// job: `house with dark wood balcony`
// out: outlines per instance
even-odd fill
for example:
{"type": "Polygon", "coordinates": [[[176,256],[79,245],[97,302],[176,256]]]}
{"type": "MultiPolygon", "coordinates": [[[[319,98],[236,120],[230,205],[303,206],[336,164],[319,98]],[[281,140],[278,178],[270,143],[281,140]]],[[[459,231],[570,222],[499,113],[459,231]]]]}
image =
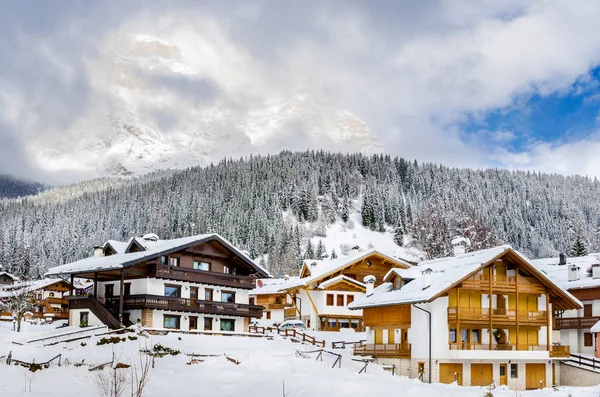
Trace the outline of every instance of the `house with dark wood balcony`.
{"type": "MultiPolygon", "coordinates": [[[[4,286],[0,291],[0,299],[6,299],[15,294],[26,294],[31,297],[35,304],[33,309],[27,314],[26,318],[42,319],[46,322],[52,322],[56,320],[63,320],[68,319],[69,314],[68,305],[68,300],[65,295],[71,290],[69,283],[62,279],[58,278],[47,278],[38,280],[17,282],[13,284],[4,286]]],[[[8,319],[14,316],[10,313],[2,313],[3,317],[8,319]]]]}
{"type": "Polygon", "coordinates": [[[567,257],[563,254],[555,258],[532,260],[532,264],[556,283],[576,297],[582,302],[584,308],[573,310],[566,310],[558,313],[554,323],[554,329],[560,331],[560,339],[561,343],[570,345],[572,353],[593,354],[595,350],[595,339],[591,329],[600,319],[600,253],[579,257],[567,257]]]}
{"type": "Polygon", "coordinates": [[[105,324],[112,328],[130,325],[139,321],[145,328],[199,331],[247,331],[251,318],[261,318],[263,307],[249,303],[248,291],[255,287],[255,279],[269,276],[268,272],[253,261],[244,253],[216,233],[162,241],[153,233],[124,242],[111,241],[94,248],[94,256],[71,263],[49,269],[48,274],[72,279],[76,277],[88,278],[94,281],[91,293],[86,296],[70,296],[69,301],[69,321],[71,325],[84,325],[105,324]]]}
{"type": "Polygon", "coordinates": [[[555,360],[569,359],[569,346],[561,344],[559,336],[552,328],[558,313],[568,310],[579,310],[582,306],[580,301],[533,266],[528,259],[507,245],[470,253],[459,253],[452,257],[421,262],[411,269],[393,269],[385,275],[383,284],[350,305],[350,309],[362,310],[367,332],[367,344],[355,347],[355,354],[371,356],[382,364],[394,364],[398,374],[427,381],[476,386],[505,385],[516,390],[533,389],[560,383],[560,366],[554,364],[555,360]]]}

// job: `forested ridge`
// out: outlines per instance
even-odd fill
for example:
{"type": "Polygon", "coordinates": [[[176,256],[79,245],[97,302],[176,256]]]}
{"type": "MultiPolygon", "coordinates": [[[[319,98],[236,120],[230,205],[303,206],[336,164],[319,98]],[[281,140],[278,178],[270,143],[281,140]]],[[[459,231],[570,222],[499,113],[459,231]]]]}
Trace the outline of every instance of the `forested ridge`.
{"type": "Polygon", "coordinates": [[[432,257],[450,254],[450,239],[457,234],[470,234],[476,248],[478,237],[483,236],[480,246],[507,242],[531,257],[543,257],[569,250],[578,236],[590,250],[600,250],[600,184],[595,178],[493,169],[477,170],[452,168],[382,155],[338,154],[312,152],[283,152],[277,155],[224,160],[214,165],[175,171],[162,171],[131,179],[101,179],[52,190],[32,197],[0,200],[0,261],[7,269],[32,277],[39,277],[47,268],[89,256],[93,247],[109,239],[125,240],[134,235],[153,232],[166,239],[211,232],[219,233],[255,257],[269,254],[271,270],[294,271],[303,255],[307,234],[322,233],[331,222],[347,222],[349,211],[362,211],[364,225],[374,230],[395,232],[399,241],[411,241],[432,257]],[[311,222],[310,230],[284,220],[284,212],[294,214],[300,222],[311,222]]]}

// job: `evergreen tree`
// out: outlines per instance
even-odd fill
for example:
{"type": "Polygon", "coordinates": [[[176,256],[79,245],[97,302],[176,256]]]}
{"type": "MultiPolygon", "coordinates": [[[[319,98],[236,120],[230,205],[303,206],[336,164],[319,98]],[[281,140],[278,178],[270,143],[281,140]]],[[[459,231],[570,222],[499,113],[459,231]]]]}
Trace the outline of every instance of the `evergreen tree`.
{"type": "Polygon", "coordinates": [[[335,249],[332,249],[332,250],[330,258],[333,259],[337,259],[338,257],[336,253],[335,249]]]}
{"type": "Polygon", "coordinates": [[[322,257],[326,252],[326,248],[322,240],[319,240],[319,243],[318,243],[315,255],[316,255],[316,259],[322,259],[322,257]]]}
{"type": "Polygon", "coordinates": [[[587,249],[580,235],[578,234],[574,243],[571,249],[570,256],[575,257],[579,257],[587,255],[588,253],[587,249]]]}
{"type": "Polygon", "coordinates": [[[304,259],[316,259],[315,257],[315,253],[313,248],[311,240],[309,238],[306,250],[304,254],[304,259]]]}
{"type": "Polygon", "coordinates": [[[404,242],[404,229],[402,225],[400,224],[396,227],[394,235],[394,242],[399,246],[403,246],[404,242]]]}

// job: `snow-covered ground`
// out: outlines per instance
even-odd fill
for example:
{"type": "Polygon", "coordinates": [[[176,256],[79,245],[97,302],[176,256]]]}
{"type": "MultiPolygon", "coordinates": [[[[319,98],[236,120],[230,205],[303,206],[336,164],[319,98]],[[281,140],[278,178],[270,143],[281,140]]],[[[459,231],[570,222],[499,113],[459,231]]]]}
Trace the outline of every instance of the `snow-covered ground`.
{"type": "MultiPolygon", "coordinates": [[[[284,387],[288,397],[311,396],[359,396],[400,395],[426,397],[453,396],[462,397],[475,396],[482,397],[487,392],[486,388],[436,384],[430,385],[406,378],[394,376],[375,365],[369,365],[366,374],[357,374],[362,364],[351,360],[350,350],[342,352],[342,368],[331,368],[334,358],[325,355],[322,361],[315,361],[315,354],[298,355],[295,351],[310,351],[312,347],[276,336],[271,340],[264,338],[187,335],[170,334],[111,344],[96,346],[97,338],[83,342],[73,342],[44,347],[19,346],[11,343],[16,336],[9,323],[0,323],[0,357],[11,351],[14,359],[41,362],[61,353],[64,364],[32,373],[23,367],[5,364],[5,359],[0,360],[0,396],[14,396],[24,394],[34,396],[100,396],[96,384],[97,371],[89,372],[88,366],[110,361],[114,353],[120,363],[137,362],[139,349],[159,343],[164,346],[180,350],[182,354],[157,358],[144,396],[198,395],[263,397],[268,396],[282,396],[284,387]],[[187,365],[191,354],[219,355],[215,357],[199,357],[202,362],[187,365]],[[239,360],[239,365],[230,362],[225,356],[239,360]],[[75,366],[82,361],[85,365],[75,366]]],[[[561,388],[557,391],[550,389],[520,393],[500,388],[493,390],[493,396],[571,397],[598,396],[600,387],[587,388],[561,388]]],[[[326,335],[322,332],[315,336],[338,341],[342,336],[351,341],[362,335],[338,333],[326,335]]],[[[52,330],[54,326],[25,326],[25,332],[31,333],[52,330]]],[[[129,396],[131,392],[128,387],[123,395],[129,396]]]]}

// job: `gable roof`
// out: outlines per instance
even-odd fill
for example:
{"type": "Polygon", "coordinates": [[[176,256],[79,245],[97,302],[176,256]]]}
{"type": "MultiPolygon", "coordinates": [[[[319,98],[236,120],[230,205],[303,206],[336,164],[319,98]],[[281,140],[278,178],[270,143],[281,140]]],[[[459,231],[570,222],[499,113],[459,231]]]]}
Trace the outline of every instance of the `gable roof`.
{"type": "Polygon", "coordinates": [[[394,276],[398,276],[406,280],[412,280],[421,276],[422,269],[417,266],[413,266],[407,269],[399,268],[393,268],[389,270],[384,277],[383,280],[385,282],[389,281],[394,276]]]}
{"type": "Polygon", "coordinates": [[[531,262],[533,266],[553,280],[557,284],[566,289],[580,289],[600,287],[600,278],[593,278],[591,273],[593,266],[600,265],[600,253],[594,253],[580,257],[570,257],[566,258],[566,265],[559,265],[559,257],[533,260],[531,262]],[[580,268],[580,279],[573,281],[568,281],[568,270],[573,264],[580,268]]]}
{"type": "Polygon", "coordinates": [[[139,263],[178,251],[204,242],[217,241],[228,248],[262,277],[269,277],[268,271],[257,264],[245,254],[234,246],[228,241],[217,234],[205,234],[182,238],[169,240],[159,240],[151,244],[147,244],[146,250],[137,252],[125,253],[124,252],[108,256],[100,257],[89,257],[75,262],[54,267],[49,269],[46,275],[63,276],[73,274],[81,274],[127,268],[139,263]]]}
{"type": "Polygon", "coordinates": [[[14,281],[18,281],[19,279],[18,277],[12,274],[5,271],[0,271],[0,276],[6,276],[10,278],[14,281]]]}
{"type": "Polygon", "coordinates": [[[290,277],[289,279],[279,278],[256,279],[256,287],[248,292],[250,296],[251,295],[281,294],[282,290],[286,289],[287,285],[295,285],[298,281],[300,277],[290,277]],[[259,286],[260,283],[263,286],[259,286]]]}
{"type": "Polygon", "coordinates": [[[8,297],[12,296],[19,291],[24,290],[30,292],[42,290],[51,286],[58,283],[65,283],[70,286],[70,283],[60,278],[45,278],[40,280],[25,281],[13,284],[14,285],[7,286],[2,290],[0,290],[0,298],[4,297],[8,297]]]}
{"type": "Polygon", "coordinates": [[[394,305],[431,302],[479,271],[495,261],[506,256],[524,267],[541,282],[552,291],[554,295],[567,303],[557,303],[558,306],[565,306],[565,308],[581,308],[581,302],[567,291],[556,284],[530,264],[527,258],[515,251],[507,245],[459,255],[452,257],[421,262],[417,267],[422,271],[431,270],[429,287],[425,288],[422,274],[401,288],[393,291],[391,283],[385,283],[376,288],[371,295],[357,299],[348,308],[353,309],[359,309],[371,307],[389,306],[394,305]]]}
{"type": "Polygon", "coordinates": [[[366,251],[360,252],[350,256],[341,256],[332,260],[305,260],[300,274],[303,274],[303,271],[306,266],[310,266],[310,275],[299,279],[296,285],[288,287],[289,288],[305,286],[343,270],[360,261],[365,260],[370,256],[374,255],[393,263],[397,266],[408,268],[412,266],[408,261],[402,259],[389,256],[375,249],[371,249],[366,251]]]}
{"type": "Polygon", "coordinates": [[[343,282],[350,284],[362,290],[366,290],[366,285],[363,283],[342,274],[325,281],[318,285],[318,289],[325,289],[329,286],[332,286],[338,283],[343,282]]]}

